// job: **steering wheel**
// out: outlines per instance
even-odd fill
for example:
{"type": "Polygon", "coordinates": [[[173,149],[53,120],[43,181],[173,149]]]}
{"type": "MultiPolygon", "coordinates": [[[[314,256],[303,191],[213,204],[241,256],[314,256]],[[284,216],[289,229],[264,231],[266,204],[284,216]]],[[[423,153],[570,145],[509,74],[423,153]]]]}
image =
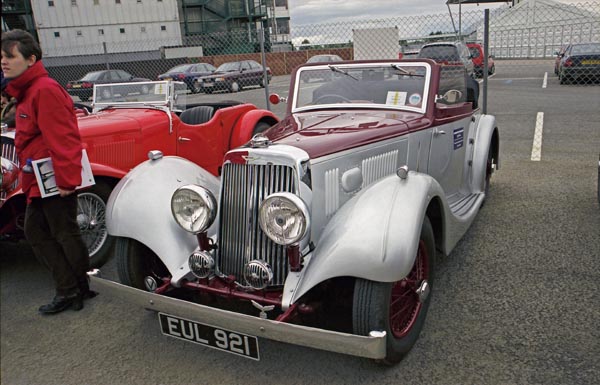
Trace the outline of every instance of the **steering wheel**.
{"type": "Polygon", "coordinates": [[[342,102],[351,103],[352,101],[340,95],[334,94],[326,94],[319,97],[311,103],[314,104],[325,104],[338,102],[342,102]],[[328,99],[331,101],[327,102],[324,101],[328,99]]]}

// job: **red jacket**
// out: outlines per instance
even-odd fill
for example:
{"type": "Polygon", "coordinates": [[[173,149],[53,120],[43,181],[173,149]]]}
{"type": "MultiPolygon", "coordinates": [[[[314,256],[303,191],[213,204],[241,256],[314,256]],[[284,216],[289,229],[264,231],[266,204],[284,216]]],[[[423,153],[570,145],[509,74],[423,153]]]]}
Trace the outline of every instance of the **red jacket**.
{"type": "MultiPolygon", "coordinates": [[[[38,61],[21,75],[11,80],[6,89],[8,93],[17,99],[15,145],[21,166],[25,166],[28,159],[35,160],[47,157],[51,157],[55,173],[55,178],[57,186],[71,191],[81,184],[81,164],[82,144],[71,97],[54,79],[50,78],[41,61],[38,61]]],[[[21,172],[21,185],[30,202],[32,198],[41,196],[34,174],[21,172]]]]}

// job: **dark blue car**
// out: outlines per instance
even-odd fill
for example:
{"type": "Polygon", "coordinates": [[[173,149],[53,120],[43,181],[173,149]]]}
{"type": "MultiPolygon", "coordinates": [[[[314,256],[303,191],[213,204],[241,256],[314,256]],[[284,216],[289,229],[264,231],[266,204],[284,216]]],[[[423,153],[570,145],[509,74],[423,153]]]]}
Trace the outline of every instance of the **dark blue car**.
{"type": "Polygon", "coordinates": [[[187,87],[192,93],[196,93],[196,89],[193,85],[194,81],[197,77],[210,75],[217,69],[212,64],[206,63],[193,63],[191,64],[183,64],[172,68],[165,73],[158,76],[158,80],[172,80],[185,82],[187,87]]]}

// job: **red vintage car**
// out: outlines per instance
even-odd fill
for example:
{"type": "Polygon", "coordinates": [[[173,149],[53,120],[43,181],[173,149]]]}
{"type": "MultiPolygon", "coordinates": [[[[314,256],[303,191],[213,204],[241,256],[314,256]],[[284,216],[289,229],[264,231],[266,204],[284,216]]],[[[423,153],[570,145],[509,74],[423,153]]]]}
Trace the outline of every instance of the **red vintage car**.
{"type": "MultiPolygon", "coordinates": [[[[139,82],[134,90],[130,84],[95,85],[92,113],[82,109],[78,110],[78,125],[91,163],[95,181],[95,186],[80,191],[78,221],[89,250],[92,266],[97,267],[103,264],[111,254],[113,239],[108,233],[105,224],[105,209],[108,198],[114,186],[129,170],[145,160],[149,151],[158,149],[165,154],[176,155],[192,161],[215,175],[219,174],[224,155],[228,150],[244,144],[255,134],[278,122],[278,118],[271,111],[259,109],[251,104],[231,101],[208,104],[186,104],[185,84],[179,82],[159,81],[147,83],[149,91],[146,95],[139,92],[139,82]]],[[[0,205],[0,236],[4,239],[22,239],[25,202],[25,197],[17,184],[18,164],[14,149],[14,131],[2,133],[2,189],[0,205]]]]}

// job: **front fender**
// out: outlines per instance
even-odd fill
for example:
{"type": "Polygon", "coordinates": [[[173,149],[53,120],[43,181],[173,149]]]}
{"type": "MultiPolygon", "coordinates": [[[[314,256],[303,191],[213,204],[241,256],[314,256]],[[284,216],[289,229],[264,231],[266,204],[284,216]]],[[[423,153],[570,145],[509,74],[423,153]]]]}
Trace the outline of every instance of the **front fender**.
{"type": "MultiPolygon", "coordinates": [[[[176,271],[186,263],[189,256],[199,245],[196,236],[182,229],[173,218],[170,205],[172,193],[179,187],[189,184],[197,184],[210,190],[218,200],[220,179],[197,165],[183,158],[172,156],[168,156],[157,160],[149,160],[135,167],[119,182],[112,192],[107,204],[107,227],[110,235],[135,239],[150,248],[163,262],[174,278],[180,275],[176,271]]],[[[208,230],[209,237],[216,235],[217,221],[208,230]]]]}
{"type": "Polygon", "coordinates": [[[347,202],[328,223],[298,283],[292,302],[297,299],[321,282],[334,277],[348,276],[383,282],[395,282],[405,277],[411,270],[417,250],[421,227],[429,202],[436,196],[443,197],[443,191],[437,182],[428,175],[411,171],[406,179],[402,179],[395,175],[389,176],[373,184],[347,202]]]}
{"type": "Polygon", "coordinates": [[[230,142],[230,148],[236,148],[246,143],[251,139],[254,129],[259,121],[264,121],[272,125],[276,124],[280,120],[273,113],[267,110],[257,109],[248,112],[237,122],[233,130],[230,142]]]}
{"type": "Polygon", "coordinates": [[[102,164],[96,163],[92,163],[90,164],[92,172],[95,177],[100,176],[104,176],[119,179],[123,178],[127,173],[127,172],[121,169],[116,168],[102,164]]]}

